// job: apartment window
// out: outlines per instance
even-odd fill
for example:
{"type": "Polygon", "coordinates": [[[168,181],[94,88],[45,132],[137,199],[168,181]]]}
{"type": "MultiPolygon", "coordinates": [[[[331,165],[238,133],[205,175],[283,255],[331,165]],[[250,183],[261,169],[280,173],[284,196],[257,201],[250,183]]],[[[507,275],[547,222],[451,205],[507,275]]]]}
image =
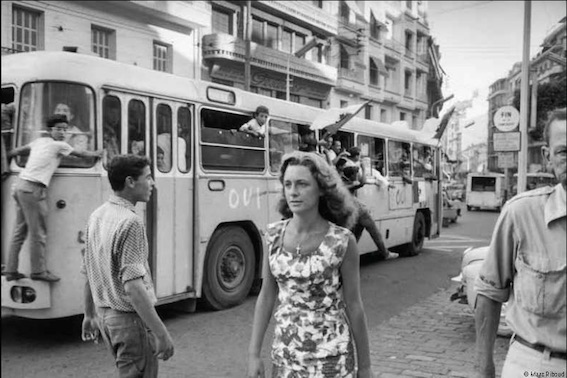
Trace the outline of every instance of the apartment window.
{"type": "Polygon", "coordinates": [[[263,23],[262,21],[255,18],[253,18],[252,23],[252,36],[251,41],[260,44],[264,45],[263,44],[264,40],[263,39],[263,23]]]}
{"type": "Polygon", "coordinates": [[[405,43],[406,53],[412,53],[414,49],[413,48],[413,33],[406,31],[405,34],[405,43]]]}
{"type": "Polygon", "coordinates": [[[300,103],[300,96],[298,95],[290,94],[290,100],[291,102],[300,103]]]}
{"type": "Polygon", "coordinates": [[[406,8],[410,10],[412,10],[412,1],[406,1],[406,8]]]}
{"type": "Polygon", "coordinates": [[[378,68],[374,62],[372,58],[370,58],[369,61],[370,85],[378,85],[378,68]]]}
{"type": "Polygon", "coordinates": [[[93,25],[91,29],[92,37],[92,52],[93,52],[103,58],[110,59],[115,59],[115,33],[113,30],[99,27],[93,25]]]}
{"type": "Polygon", "coordinates": [[[322,9],[323,7],[323,1],[312,1],[312,3],[314,6],[322,9]]]}
{"type": "Polygon", "coordinates": [[[171,55],[171,46],[162,43],[154,42],[153,45],[153,69],[158,71],[167,72],[172,72],[171,55]]]}
{"type": "Polygon", "coordinates": [[[400,121],[405,121],[406,119],[406,113],[404,112],[400,112],[400,117],[399,115],[400,121]]]}
{"type": "Polygon", "coordinates": [[[277,49],[278,45],[278,40],[277,36],[278,30],[278,26],[273,24],[268,23],[267,26],[266,46],[275,49],[277,49]]]}
{"type": "Polygon", "coordinates": [[[292,53],[292,38],[293,36],[291,31],[287,30],[283,30],[282,38],[282,42],[281,46],[282,50],[283,51],[287,53],[292,53]]]}
{"type": "Polygon", "coordinates": [[[348,101],[340,100],[340,108],[344,108],[348,107],[348,101]]]}
{"type": "Polygon", "coordinates": [[[423,81],[424,74],[420,72],[417,72],[416,75],[416,86],[417,92],[415,93],[419,96],[421,96],[424,94],[424,90],[423,81]]]}
{"type": "Polygon", "coordinates": [[[366,105],[365,110],[365,119],[371,120],[372,118],[373,109],[372,105],[366,105]]]}
{"type": "Polygon", "coordinates": [[[404,83],[405,95],[409,96],[409,95],[413,94],[411,93],[412,81],[412,73],[409,71],[405,71],[404,78],[404,83]]]}
{"type": "Polygon", "coordinates": [[[349,56],[348,52],[345,47],[341,45],[340,48],[340,68],[347,69],[349,68],[349,56]]]}
{"type": "Polygon", "coordinates": [[[212,29],[214,33],[220,33],[233,34],[233,14],[232,12],[219,9],[213,7],[212,12],[212,29]]]}
{"type": "Polygon", "coordinates": [[[39,42],[40,36],[40,23],[41,13],[39,12],[21,8],[14,6],[12,13],[12,49],[19,51],[36,51],[41,47],[39,42]]]}

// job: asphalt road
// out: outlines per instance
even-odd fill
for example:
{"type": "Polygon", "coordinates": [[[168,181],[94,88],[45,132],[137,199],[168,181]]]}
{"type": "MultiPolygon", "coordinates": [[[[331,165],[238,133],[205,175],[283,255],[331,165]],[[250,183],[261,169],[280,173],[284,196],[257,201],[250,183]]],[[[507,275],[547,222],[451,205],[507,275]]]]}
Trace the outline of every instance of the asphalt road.
{"type": "MultiPolygon", "coordinates": [[[[449,287],[451,277],[458,275],[460,268],[461,253],[468,246],[478,246],[488,244],[498,213],[485,211],[469,212],[465,211],[457,222],[442,230],[442,237],[428,241],[421,254],[415,257],[379,262],[364,257],[361,262],[361,290],[370,329],[398,314],[408,307],[440,290],[449,287]]],[[[1,376],[9,378],[16,377],[37,378],[82,377],[108,377],[115,376],[112,357],[102,344],[83,343],[80,338],[80,327],[82,316],[55,320],[34,320],[14,318],[3,318],[1,325],[1,376]]],[[[172,359],[160,365],[161,377],[245,377],[247,352],[256,297],[251,296],[240,306],[224,311],[214,312],[198,309],[196,313],[188,314],[165,309],[159,311],[174,339],[176,351],[172,359]]],[[[273,324],[271,325],[264,341],[263,356],[268,367],[273,324]]]]}

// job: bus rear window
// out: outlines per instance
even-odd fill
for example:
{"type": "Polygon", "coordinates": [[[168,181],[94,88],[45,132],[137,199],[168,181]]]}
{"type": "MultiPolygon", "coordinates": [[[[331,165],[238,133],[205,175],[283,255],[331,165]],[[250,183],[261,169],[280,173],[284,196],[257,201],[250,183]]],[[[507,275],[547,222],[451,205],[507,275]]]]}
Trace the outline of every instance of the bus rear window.
{"type": "MultiPolygon", "coordinates": [[[[95,120],[94,95],[91,89],[83,85],[57,82],[40,82],[36,83],[29,83],[23,86],[19,103],[16,110],[18,115],[17,142],[18,146],[26,145],[38,138],[51,136],[46,123],[49,116],[56,114],[63,114],[67,116],[69,124],[65,141],[77,150],[94,150],[95,144],[95,120]]],[[[72,156],[62,157],[60,167],[74,167],[83,168],[92,167],[95,162],[94,158],[80,158],[72,156]]],[[[19,157],[17,161],[18,165],[24,167],[28,157],[19,157]]]]}
{"type": "Polygon", "coordinates": [[[492,177],[472,177],[471,180],[471,191],[480,192],[495,192],[496,188],[496,178],[492,177]]]}

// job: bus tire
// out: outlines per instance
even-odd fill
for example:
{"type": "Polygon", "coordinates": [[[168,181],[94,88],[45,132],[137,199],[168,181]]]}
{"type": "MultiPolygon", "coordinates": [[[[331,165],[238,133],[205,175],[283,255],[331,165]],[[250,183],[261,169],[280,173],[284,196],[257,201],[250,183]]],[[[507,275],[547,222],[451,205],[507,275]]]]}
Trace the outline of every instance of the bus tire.
{"type": "Polygon", "coordinates": [[[241,227],[231,226],[218,229],[213,235],[207,251],[205,262],[203,280],[203,298],[207,306],[215,310],[221,310],[235,306],[243,302],[249,293],[254,279],[255,265],[254,247],[247,233],[241,227]]]}
{"type": "Polygon", "coordinates": [[[405,257],[414,256],[418,255],[421,251],[425,239],[426,233],[426,222],[423,213],[417,212],[414,219],[414,223],[412,237],[412,241],[404,245],[400,249],[400,255],[405,257]]]}

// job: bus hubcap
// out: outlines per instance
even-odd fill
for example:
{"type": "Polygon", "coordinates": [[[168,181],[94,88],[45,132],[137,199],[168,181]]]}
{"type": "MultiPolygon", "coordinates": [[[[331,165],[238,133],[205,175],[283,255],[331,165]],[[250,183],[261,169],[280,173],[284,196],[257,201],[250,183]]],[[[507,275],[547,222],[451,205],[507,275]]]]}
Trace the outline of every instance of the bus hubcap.
{"type": "Polygon", "coordinates": [[[245,259],[244,255],[240,249],[235,247],[230,247],[223,255],[219,267],[219,279],[222,286],[226,289],[234,289],[242,282],[245,271],[245,259]]]}

